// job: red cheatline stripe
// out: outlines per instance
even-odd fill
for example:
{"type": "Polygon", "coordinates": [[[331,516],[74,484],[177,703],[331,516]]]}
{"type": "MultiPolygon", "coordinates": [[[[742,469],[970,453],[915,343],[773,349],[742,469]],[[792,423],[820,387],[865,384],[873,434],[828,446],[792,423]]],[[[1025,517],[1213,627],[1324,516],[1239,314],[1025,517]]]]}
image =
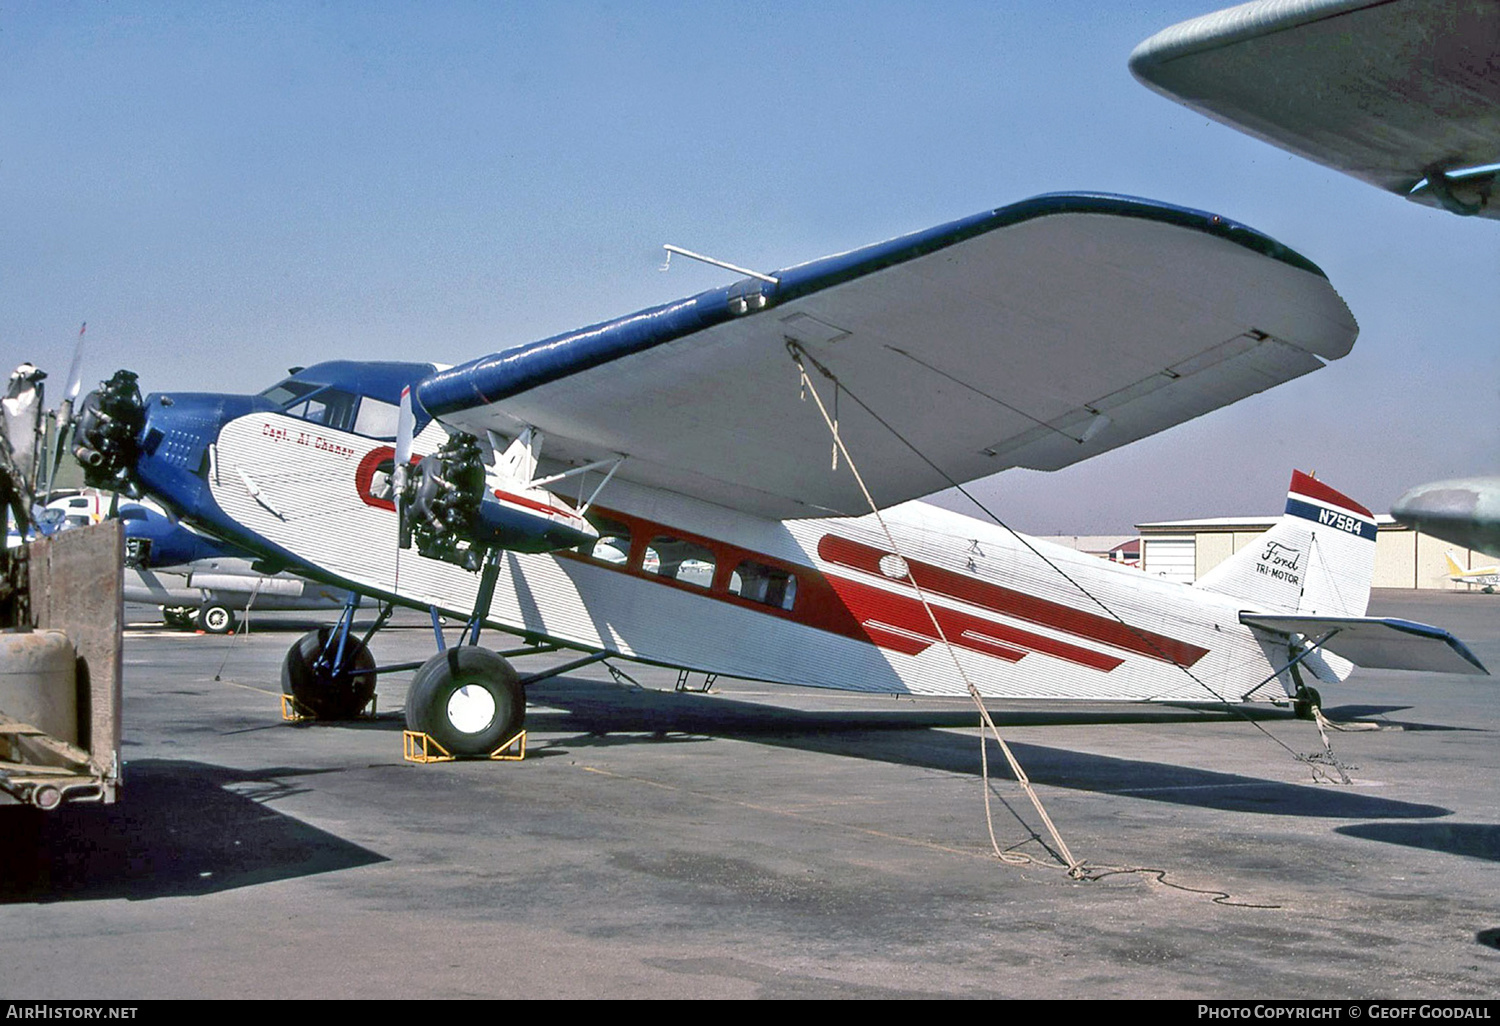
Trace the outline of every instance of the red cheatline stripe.
{"type": "Polygon", "coordinates": [[[493,494],[498,499],[520,506],[540,511],[546,514],[563,516],[572,519],[581,519],[572,511],[550,506],[544,503],[506,492],[495,490],[493,494]]]}
{"type": "MultiPolygon", "coordinates": [[[[1208,653],[1208,649],[1021,592],[914,560],[905,561],[917,585],[926,593],[947,597],[996,612],[1166,662],[1190,667],[1208,653]]],[[[882,576],[879,563],[888,552],[841,537],[826,534],[819,542],[818,555],[828,562],[882,576]]],[[[994,634],[993,629],[979,628],[985,633],[994,634]]]]}
{"type": "MultiPolygon", "coordinates": [[[[962,648],[1014,662],[1033,651],[1109,673],[1124,662],[1120,658],[942,606],[931,607],[949,643],[962,648]]],[[[915,598],[844,578],[829,576],[825,577],[877,646],[915,655],[941,640],[925,607],[915,598]]]]}
{"type": "Polygon", "coordinates": [[[1373,520],[1375,516],[1367,508],[1310,476],[1294,470],[1289,491],[1299,495],[1328,503],[1359,513],[1373,520]]]}

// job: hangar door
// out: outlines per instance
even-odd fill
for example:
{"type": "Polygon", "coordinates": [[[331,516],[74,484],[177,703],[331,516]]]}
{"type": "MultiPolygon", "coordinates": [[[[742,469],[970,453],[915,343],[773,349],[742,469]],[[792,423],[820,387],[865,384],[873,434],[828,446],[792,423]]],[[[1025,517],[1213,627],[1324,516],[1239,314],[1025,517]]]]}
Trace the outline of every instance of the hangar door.
{"type": "Polygon", "coordinates": [[[1196,539],[1191,535],[1148,537],[1142,538],[1142,566],[1145,573],[1186,584],[1192,584],[1196,577],[1196,539]]]}

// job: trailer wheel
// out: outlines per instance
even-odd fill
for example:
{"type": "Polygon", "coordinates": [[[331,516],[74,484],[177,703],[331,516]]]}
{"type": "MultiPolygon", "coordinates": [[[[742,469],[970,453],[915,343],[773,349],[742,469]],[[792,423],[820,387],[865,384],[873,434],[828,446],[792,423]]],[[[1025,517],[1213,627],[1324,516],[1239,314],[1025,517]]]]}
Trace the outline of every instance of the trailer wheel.
{"type": "Polygon", "coordinates": [[[203,606],[199,611],[198,620],[203,630],[215,634],[225,634],[231,632],[235,626],[235,618],[233,612],[223,605],[212,604],[203,606]]]}
{"type": "Polygon", "coordinates": [[[290,647],[283,661],[281,678],[283,693],[292,697],[301,712],[319,720],[345,720],[355,718],[369,703],[376,690],[375,660],[368,649],[358,638],[351,636],[345,640],[344,661],[345,672],[335,675],[331,663],[335,653],[330,653],[328,663],[319,664],[318,660],[334,633],[335,627],[323,626],[305,635],[290,647]]]}
{"type": "Polygon", "coordinates": [[[504,658],[489,650],[471,646],[449,648],[428,660],[413,676],[406,703],[407,729],[427,734],[450,753],[462,755],[487,755],[518,735],[524,723],[525,695],[514,670],[504,658]]]}

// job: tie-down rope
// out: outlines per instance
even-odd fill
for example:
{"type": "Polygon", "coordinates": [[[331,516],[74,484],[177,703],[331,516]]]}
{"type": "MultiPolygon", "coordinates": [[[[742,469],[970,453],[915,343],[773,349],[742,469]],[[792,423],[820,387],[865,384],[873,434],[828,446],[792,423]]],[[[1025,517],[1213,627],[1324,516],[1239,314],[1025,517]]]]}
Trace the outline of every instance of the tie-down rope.
{"type": "MultiPolygon", "coordinates": [[[[789,347],[789,351],[798,368],[804,398],[810,392],[832,436],[834,447],[834,465],[840,452],[883,532],[892,552],[902,559],[907,581],[913,587],[937,634],[953,661],[954,665],[981,717],[981,757],[987,829],[995,855],[1003,861],[1014,864],[1024,864],[1033,861],[1030,857],[1002,850],[995,835],[992,810],[986,740],[983,731],[987,728],[1007,760],[1016,779],[1027,795],[1046,827],[1071,878],[1082,879],[1086,873],[1083,863],[1074,857],[1052,820],[1022,767],[990,716],[979,691],[968,675],[923,591],[902,556],[895,539],[839,434],[837,418],[831,416],[805,367],[800,350],[789,347]]],[[[839,382],[834,378],[835,395],[840,388],[839,382]]]]}
{"type": "MultiPolygon", "coordinates": [[[[1315,783],[1328,778],[1319,765],[1332,765],[1337,767],[1342,784],[1351,784],[1345,769],[1333,751],[1326,732],[1319,729],[1324,751],[1307,755],[1298,752],[1276,737],[1196,674],[1187,666],[1163,652],[1151,637],[1123,619],[1106,603],[1007,524],[963,485],[946,472],[851,390],[850,397],[862,409],[948,484],[981,510],[1025,548],[1097,606],[1107,615],[1150,647],[1163,659],[1177,666],[1181,672],[1220,703],[1227,711],[1248,723],[1264,737],[1285,751],[1295,760],[1308,766],[1315,783]]],[[[786,341],[788,351],[806,379],[803,357],[835,385],[835,401],[839,391],[849,391],[835,374],[789,337],[786,341]]],[[[835,458],[838,451],[837,428],[837,401],[832,429],[835,434],[835,458]]],[[[874,504],[866,491],[867,500],[874,504]]],[[[1322,720],[1337,729],[1330,721],[1322,720]]]]}

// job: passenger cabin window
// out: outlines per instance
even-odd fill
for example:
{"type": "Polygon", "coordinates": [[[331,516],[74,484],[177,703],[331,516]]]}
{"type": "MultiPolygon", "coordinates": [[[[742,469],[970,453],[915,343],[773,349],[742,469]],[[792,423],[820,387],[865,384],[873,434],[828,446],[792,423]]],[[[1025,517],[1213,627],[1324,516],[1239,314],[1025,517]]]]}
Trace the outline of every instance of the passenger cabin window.
{"type": "Polygon", "coordinates": [[[715,566],[715,556],[711,550],[699,544],[670,536],[662,535],[652,539],[646,550],[642,568],[648,572],[706,589],[712,585],[715,566]]]}
{"type": "Polygon", "coordinates": [[[729,592],[742,598],[789,611],[794,607],[796,592],[796,577],[789,572],[768,566],[752,560],[744,560],[738,564],[730,579],[729,592]]]}
{"type": "Polygon", "coordinates": [[[588,519],[599,533],[600,537],[591,545],[586,545],[580,548],[581,553],[602,562],[622,566],[628,561],[631,545],[630,529],[622,523],[602,516],[590,515],[588,519]]]}

